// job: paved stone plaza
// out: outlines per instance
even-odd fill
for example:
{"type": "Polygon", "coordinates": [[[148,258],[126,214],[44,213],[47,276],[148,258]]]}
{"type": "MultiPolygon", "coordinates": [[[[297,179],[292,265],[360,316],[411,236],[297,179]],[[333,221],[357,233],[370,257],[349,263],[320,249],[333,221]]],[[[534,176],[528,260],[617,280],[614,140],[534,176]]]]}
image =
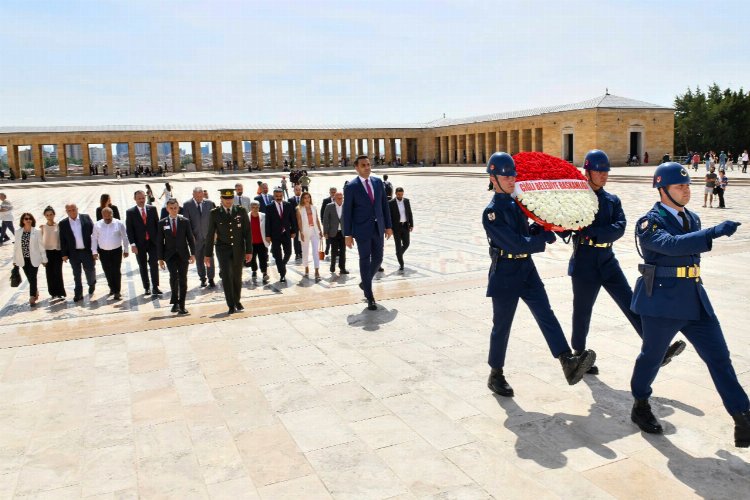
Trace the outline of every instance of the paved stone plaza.
{"type": "MultiPolygon", "coordinates": [[[[348,253],[349,277],[328,274],[329,261],[321,263],[322,283],[302,279],[302,265],[293,265],[285,287],[271,265],[271,285],[255,286],[245,274],[244,313],[227,318],[221,289],[200,289],[194,268],[189,279],[188,317],[169,313],[168,274],[162,273],[163,298],[144,297],[134,256],[124,260],[123,301],[108,300],[100,266],[96,293],[79,305],[72,302],[72,274],[66,265],[67,302],[50,304],[41,270],[41,304],[30,310],[26,280],[18,290],[6,286],[12,251],[8,244],[0,248],[0,265],[6,285],[0,290],[0,498],[210,498],[214,499],[415,498],[467,499],[564,498],[747,498],[750,494],[750,451],[733,448],[732,419],[726,414],[705,367],[692,347],[661,371],[654,386],[654,410],[666,429],[663,436],[645,436],[630,421],[629,381],[640,340],[612,301],[602,292],[595,308],[589,346],[597,351],[601,375],[569,387],[527,308],[521,304],[514,325],[506,370],[517,397],[497,398],[486,387],[491,304],[484,294],[489,260],[480,215],[490,196],[482,169],[475,167],[389,169],[390,180],[411,198],[416,225],[403,274],[398,274],[393,241],[386,242],[385,270],[374,287],[380,310],[368,312],[358,286],[356,249],[348,253]]],[[[750,316],[746,266],[750,258],[750,213],[742,202],[750,197],[750,183],[731,171],[726,210],[702,209],[702,185],[694,183],[692,208],[702,216],[704,228],[728,217],[744,224],[734,237],[719,239],[703,261],[704,282],[723,326],[741,382],[750,390],[750,316]]],[[[122,213],[132,204],[132,193],[143,180],[68,180],[33,186],[2,185],[18,215],[29,210],[40,220],[43,208],[50,203],[62,217],[68,199],[93,216],[101,192],[109,193],[122,213]]],[[[607,189],[621,196],[630,223],[625,237],[614,246],[631,284],[639,261],[633,242],[633,223],[657,198],[647,178],[653,169],[645,167],[615,170],[607,189]]],[[[566,271],[570,248],[559,241],[535,260],[565,331],[569,334],[572,294],[566,271]]],[[[282,173],[241,175],[182,174],[169,178],[181,203],[198,183],[217,201],[217,190],[242,179],[249,195],[260,178],[276,185],[282,173]]],[[[311,190],[317,207],[330,186],[340,187],[354,172],[339,169],[313,172],[311,190]]],[[[163,187],[158,178],[147,178],[158,197],[163,187]]]]}

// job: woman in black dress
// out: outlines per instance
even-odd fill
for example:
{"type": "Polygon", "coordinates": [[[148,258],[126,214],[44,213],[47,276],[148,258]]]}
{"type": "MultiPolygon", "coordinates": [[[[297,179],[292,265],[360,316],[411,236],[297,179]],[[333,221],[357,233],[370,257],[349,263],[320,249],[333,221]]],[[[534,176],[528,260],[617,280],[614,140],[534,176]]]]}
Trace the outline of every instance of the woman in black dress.
{"type": "Polygon", "coordinates": [[[46,275],[48,292],[53,299],[66,297],[66,293],[63,280],[62,254],[60,248],[60,241],[58,225],[55,221],[55,211],[51,206],[47,206],[43,213],[47,223],[42,224],[40,228],[42,239],[42,246],[44,247],[47,257],[46,275]]]}

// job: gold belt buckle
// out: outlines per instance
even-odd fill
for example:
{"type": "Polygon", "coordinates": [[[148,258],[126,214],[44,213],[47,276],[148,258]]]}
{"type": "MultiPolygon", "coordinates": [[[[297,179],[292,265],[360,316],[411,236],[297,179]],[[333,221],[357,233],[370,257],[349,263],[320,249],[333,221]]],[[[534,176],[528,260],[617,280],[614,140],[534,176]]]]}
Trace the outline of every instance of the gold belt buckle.
{"type": "Polygon", "coordinates": [[[518,259],[519,258],[525,258],[529,255],[527,254],[518,254],[514,257],[518,259]]]}
{"type": "Polygon", "coordinates": [[[700,275],[700,267],[697,265],[693,265],[695,266],[690,266],[688,269],[688,277],[693,278],[699,277],[700,275]]]}

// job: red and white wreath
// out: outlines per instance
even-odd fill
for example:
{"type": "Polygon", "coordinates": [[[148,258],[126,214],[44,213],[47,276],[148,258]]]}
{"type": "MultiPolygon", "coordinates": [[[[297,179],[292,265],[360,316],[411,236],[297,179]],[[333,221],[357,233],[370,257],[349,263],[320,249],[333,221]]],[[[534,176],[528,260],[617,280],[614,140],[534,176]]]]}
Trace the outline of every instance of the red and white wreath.
{"type": "Polygon", "coordinates": [[[576,230],[591,224],[598,210],[598,201],[585,178],[573,165],[559,158],[541,152],[522,152],[514,156],[517,173],[514,196],[522,209],[531,219],[540,224],[546,229],[555,231],[576,230]]]}

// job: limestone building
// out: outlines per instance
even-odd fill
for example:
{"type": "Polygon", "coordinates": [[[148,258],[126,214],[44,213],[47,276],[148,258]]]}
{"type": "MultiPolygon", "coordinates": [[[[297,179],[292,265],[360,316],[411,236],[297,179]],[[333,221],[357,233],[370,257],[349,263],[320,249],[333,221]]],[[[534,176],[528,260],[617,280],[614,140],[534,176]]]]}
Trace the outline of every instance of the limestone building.
{"type": "MultiPolygon", "coordinates": [[[[195,169],[219,169],[228,161],[241,170],[251,166],[260,170],[266,166],[281,167],[285,161],[295,165],[318,166],[338,165],[363,153],[389,163],[400,159],[403,163],[482,164],[492,152],[500,150],[514,154],[521,151],[540,151],[560,157],[580,166],[586,151],[596,147],[606,151],[615,165],[623,165],[628,156],[636,155],[642,159],[647,151],[652,165],[666,153],[673,153],[674,112],[671,108],[606,94],[595,98],[577,103],[457,119],[442,119],[426,123],[390,126],[372,125],[333,126],[329,125],[299,126],[186,126],[26,127],[0,127],[0,147],[6,147],[9,166],[19,175],[23,152],[29,150],[37,175],[42,174],[44,146],[55,146],[58,151],[79,151],[83,159],[82,174],[89,175],[91,162],[90,148],[104,148],[106,165],[134,169],[137,155],[147,157],[146,165],[164,161],[176,171],[182,168],[181,147],[190,148],[191,162],[195,169]],[[121,155],[128,157],[125,165],[115,165],[115,159],[121,155]]],[[[68,175],[67,158],[59,157],[59,174],[68,175]]]]}

